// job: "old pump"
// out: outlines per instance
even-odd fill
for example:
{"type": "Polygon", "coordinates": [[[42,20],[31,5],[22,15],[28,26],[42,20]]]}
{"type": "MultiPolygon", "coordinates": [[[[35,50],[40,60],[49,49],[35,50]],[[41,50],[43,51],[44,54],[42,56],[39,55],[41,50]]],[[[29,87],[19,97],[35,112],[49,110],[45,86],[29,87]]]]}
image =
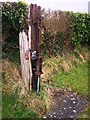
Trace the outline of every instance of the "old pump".
{"type": "Polygon", "coordinates": [[[41,23],[42,19],[41,14],[41,7],[36,5],[35,3],[35,5],[31,4],[30,7],[30,16],[29,20],[30,18],[30,23],[29,23],[31,27],[31,49],[27,50],[25,54],[26,60],[30,59],[29,58],[29,54],[28,53],[30,52],[31,59],[32,73],[32,90],[36,90],[38,95],[39,91],[40,91],[40,76],[42,73],[42,59],[40,55],[40,47],[41,31],[41,23]]]}

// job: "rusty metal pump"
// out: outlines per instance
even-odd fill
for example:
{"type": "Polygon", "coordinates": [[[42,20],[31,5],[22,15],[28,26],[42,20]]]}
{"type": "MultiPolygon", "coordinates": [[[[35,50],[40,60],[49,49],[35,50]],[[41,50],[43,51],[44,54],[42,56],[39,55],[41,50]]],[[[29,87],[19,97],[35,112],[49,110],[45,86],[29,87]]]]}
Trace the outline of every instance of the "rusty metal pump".
{"type": "MultiPolygon", "coordinates": [[[[42,73],[42,59],[40,55],[40,47],[41,33],[41,17],[42,19],[41,14],[41,7],[36,5],[35,3],[35,5],[31,4],[30,7],[30,19],[31,33],[31,49],[29,50],[30,52],[31,58],[32,72],[32,89],[37,91],[37,95],[39,93],[40,89],[40,76],[42,73]]],[[[28,60],[28,55],[27,58],[28,60]]]]}

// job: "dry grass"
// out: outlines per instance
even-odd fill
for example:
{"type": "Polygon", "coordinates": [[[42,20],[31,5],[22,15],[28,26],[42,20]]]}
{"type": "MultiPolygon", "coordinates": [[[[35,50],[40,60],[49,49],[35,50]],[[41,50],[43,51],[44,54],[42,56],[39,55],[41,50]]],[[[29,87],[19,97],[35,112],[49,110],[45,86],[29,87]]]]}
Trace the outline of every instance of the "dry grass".
{"type": "Polygon", "coordinates": [[[43,65],[44,66],[43,69],[42,82],[46,83],[50,85],[51,83],[51,81],[47,78],[50,78],[51,75],[58,72],[58,71],[60,72],[64,71],[66,73],[74,67],[75,67],[81,64],[82,63],[84,63],[88,61],[90,57],[90,56],[89,52],[90,53],[88,49],[89,48],[84,47],[80,47],[80,48],[77,49],[77,48],[72,52],[66,56],[64,54],[63,57],[58,56],[58,57],[47,58],[44,62],[43,65]]]}
{"type": "Polygon", "coordinates": [[[45,114],[46,110],[46,107],[45,100],[40,98],[38,95],[37,97],[35,93],[30,93],[26,90],[22,80],[21,77],[21,76],[18,69],[17,68],[13,63],[7,60],[4,60],[2,63],[3,67],[2,74],[2,82],[3,80],[2,85],[3,95],[7,95],[9,94],[17,92],[15,91],[18,90],[18,99],[17,103],[21,105],[19,106],[22,106],[30,109],[34,112],[40,116],[43,116],[41,115],[45,114]]]}
{"type": "Polygon", "coordinates": [[[10,64],[10,61],[6,60],[5,60],[3,61],[2,62],[2,67],[3,65],[2,74],[2,81],[3,89],[3,93],[6,94],[13,92],[15,92],[16,88],[19,87],[23,87],[23,85],[21,81],[21,76],[20,78],[19,71],[15,69],[17,69],[15,65],[13,63],[13,67],[11,62],[10,64]]]}
{"type": "Polygon", "coordinates": [[[89,56],[90,58],[88,50],[85,47],[83,52],[83,48],[82,47],[81,51],[77,50],[74,51],[75,54],[70,54],[66,57],[67,56],[59,57],[61,56],[49,58],[48,57],[45,61],[44,59],[43,68],[43,72],[41,84],[41,92],[40,96],[38,96],[34,93],[30,93],[26,90],[24,85],[22,79],[21,80],[20,68],[18,70],[18,67],[13,63],[7,60],[2,61],[3,68],[2,71],[2,76],[3,80],[2,84],[3,90],[3,94],[6,95],[13,93],[15,93],[16,90],[18,90],[18,100],[16,104],[18,103],[20,106],[31,109],[33,111],[41,117],[42,116],[47,113],[50,109],[53,104],[54,106],[54,100],[52,96],[53,92],[50,88],[50,85],[52,88],[52,80],[49,79],[51,75],[59,72],[59,73],[63,71],[65,73],[66,71],[66,73],[70,70],[75,66],[77,66],[83,62],[83,63],[89,60],[89,56]]]}

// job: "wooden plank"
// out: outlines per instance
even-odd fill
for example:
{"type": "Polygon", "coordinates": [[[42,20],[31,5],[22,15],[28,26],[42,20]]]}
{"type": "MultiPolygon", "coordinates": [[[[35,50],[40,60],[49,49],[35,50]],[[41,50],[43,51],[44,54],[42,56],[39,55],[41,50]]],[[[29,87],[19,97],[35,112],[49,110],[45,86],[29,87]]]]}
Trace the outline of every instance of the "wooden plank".
{"type": "Polygon", "coordinates": [[[22,44],[22,33],[20,31],[19,36],[19,43],[20,53],[20,57],[21,67],[22,79],[24,80],[25,77],[23,76],[25,76],[23,70],[24,70],[23,67],[23,59],[22,55],[23,51],[22,44]]]}
{"type": "MultiPolygon", "coordinates": [[[[30,91],[32,91],[32,72],[31,59],[30,52],[29,55],[29,81],[30,79],[29,84],[30,91]]],[[[29,26],[28,36],[29,38],[29,42],[28,45],[30,49],[31,47],[31,26],[29,26]]]]}
{"type": "MultiPolygon", "coordinates": [[[[30,21],[31,23],[30,18],[30,13],[31,15],[30,11],[31,13],[30,8],[29,6],[28,12],[29,10],[28,16],[29,28],[28,33],[28,37],[27,35],[24,31],[20,32],[19,35],[19,40],[20,54],[21,68],[22,75],[22,79],[24,82],[26,89],[31,91],[32,89],[32,71],[31,62],[30,51],[29,54],[29,60],[26,60],[25,57],[26,50],[30,49],[31,47],[31,30],[30,21]]],[[[33,4],[32,7],[33,9],[33,4]]]]}
{"type": "Polygon", "coordinates": [[[23,49],[24,47],[23,52],[24,65],[25,79],[27,81],[25,81],[27,85],[26,86],[29,91],[29,61],[25,59],[25,54],[27,49],[28,50],[27,37],[26,33],[24,31],[23,34],[23,49]]]}
{"type": "MultiPolygon", "coordinates": [[[[31,23],[31,19],[30,19],[32,16],[31,10],[32,12],[31,8],[32,10],[32,6],[33,5],[29,6],[28,13],[28,21],[30,21],[29,24],[28,37],[28,48],[32,49],[31,48],[31,38],[32,40],[31,36],[32,38],[31,33],[31,25],[30,27],[31,23]],[[31,15],[31,16],[30,17],[30,15],[31,15]]],[[[29,54],[29,90],[32,91],[32,72],[31,59],[30,52],[29,54]]]]}
{"type": "Polygon", "coordinates": [[[28,38],[27,37],[26,33],[24,31],[19,34],[19,39],[20,53],[21,68],[22,76],[22,78],[24,82],[27,89],[28,91],[30,89],[31,92],[32,88],[32,84],[31,86],[32,82],[31,79],[32,81],[32,73],[31,62],[30,51],[29,54],[29,60],[27,60],[25,59],[25,55],[26,49],[27,51],[30,47],[31,49],[31,28],[29,25],[28,38]],[[29,41],[28,39],[29,37],[29,41]]]}
{"type": "Polygon", "coordinates": [[[23,40],[24,36],[23,38],[23,33],[22,31],[19,35],[19,40],[20,52],[20,56],[21,66],[22,78],[25,84],[26,87],[27,85],[25,76],[24,67],[24,62],[23,49],[24,49],[23,44],[24,41],[23,40]]]}
{"type": "Polygon", "coordinates": [[[30,66],[29,60],[26,60],[25,57],[25,53],[29,46],[28,47],[28,42],[26,33],[24,32],[23,32],[19,34],[19,38],[20,52],[20,56],[21,64],[22,78],[24,82],[27,89],[28,91],[29,89],[30,75],[30,69],[29,64],[30,66]]]}

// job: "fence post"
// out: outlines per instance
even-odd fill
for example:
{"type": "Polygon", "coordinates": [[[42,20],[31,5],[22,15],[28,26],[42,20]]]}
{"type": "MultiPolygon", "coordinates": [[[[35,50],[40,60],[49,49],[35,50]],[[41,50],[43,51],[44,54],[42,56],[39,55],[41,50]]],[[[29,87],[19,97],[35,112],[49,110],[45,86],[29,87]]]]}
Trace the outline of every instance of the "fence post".
{"type": "Polygon", "coordinates": [[[32,91],[32,89],[37,89],[38,93],[39,91],[40,79],[38,79],[42,73],[41,66],[43,65],[41,65],[42,63],[40,55],[40,45],[41,29],[40,31],[41,25],[41,7],[36,5],[35,3],[35,5],[31,4],[29,7],[28,12],[28,28],[29,28],[27,33],[27,35],[24,31],[20,32],[19,37],[20,55],[21,65],[22,78],[26,87],[27,90],[32,91]],[[35,52],[36,53],[36,57],[34,60],[33,56],[35,52]]]}

